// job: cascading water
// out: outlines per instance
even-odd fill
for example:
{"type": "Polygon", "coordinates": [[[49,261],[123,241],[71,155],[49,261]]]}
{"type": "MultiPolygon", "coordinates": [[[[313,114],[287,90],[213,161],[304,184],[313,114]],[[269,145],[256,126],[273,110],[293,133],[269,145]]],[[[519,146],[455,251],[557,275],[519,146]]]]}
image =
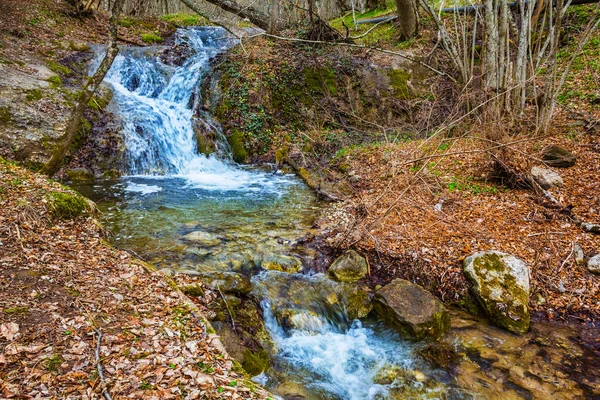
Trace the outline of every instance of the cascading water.
{"type": "MultiPolygon", "coordinates": [[[[180,67],[163,64],[157,57],[158,48],[124,48],[117,57],[105,80],[114,90],[114,101],[124,122],[124,135],[126,146],[124,173],[136,176],[179,176],[204,189],[227,190],[245,189],[258,186],[272,186],[272,180],[263,174],[249,172],[239,168],[228,160],[219,159],[215,156],[206,157],[198,152],[193,125],[195,103],[199,100],[197,90],[203,74],[207,72],[210,59],[220,52],[231,46],[233,42],[223,29],[213,28],[178,30],[176,41],[191,49],[191,54],[180,67]]],[[[201,121],[208,127],[218,130],[218,125],[211,121],[201,121]]],[[[223,140],[220,147],[225,149],[223,156],[227,156],[227,144],[223,140]]]]}

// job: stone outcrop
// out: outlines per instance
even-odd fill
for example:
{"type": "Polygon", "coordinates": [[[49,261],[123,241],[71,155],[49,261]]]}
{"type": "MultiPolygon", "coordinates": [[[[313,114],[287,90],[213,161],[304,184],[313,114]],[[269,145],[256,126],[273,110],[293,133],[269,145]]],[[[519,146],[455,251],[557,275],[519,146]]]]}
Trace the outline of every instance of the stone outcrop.
{"type": "Polygon", "coordinates": [[[368,268],[366,260],[355,251],[353,250],[349,250],[333,262],[328,271],[330,276],[339,281],[344,282],[355,282],[367,276],[368,268]]]}
{"type": "Polygon", "coordinates": [[[535,166],[531,170],[531,174],[533,178],[541,187],[545,189],[549,189],[553,187],[561,187],[564,183],[561,177],[555,172],[549,169],[535,166]]]}
{"type": "Polygon", "coordinates": [[[471,290],[484,311],[493,323],[512,332],[521,334],[528,331],[530,320],[528,305],[529,299],[529,271],[525,262],[511,255],[495,251],[476,253],[464,260],[464,273],[472,284],[471,290]]]}
{"type": "Polygon", "coordinates": [[[377,292],[373,300],[373,308],[384,322],[395,329],[403,336],[414,340],[433,339],[439,339],[450,327],[450,319],[449,314],[444,305],[430,293],[421,287],[403,279],[395,279],[377,292]]]}
{"type": "Polygon", "coordinates": [[[542,158],[545,163],[550,166],[560,168],[568,168],[574,166],[576,162],[576,156],[567,150],[559,146],[555,145],[549,145],[542,150],[542,158]]]}

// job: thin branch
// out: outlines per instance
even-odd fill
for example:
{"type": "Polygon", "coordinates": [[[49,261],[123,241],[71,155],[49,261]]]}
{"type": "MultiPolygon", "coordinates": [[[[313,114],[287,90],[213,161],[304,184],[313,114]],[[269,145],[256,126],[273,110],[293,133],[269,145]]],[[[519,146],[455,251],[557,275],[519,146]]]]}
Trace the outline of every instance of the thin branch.
{"type": "MultiPolygon", "coordinates": [[[[100,354],[101,342],[103,336],[102,332],[95,328],[93,328],[97,336],[97,340],[96,353],[95,351],[97,370],[102,384],[105,383],[105,379],[102,366],[100,354]]],[[[102,390],[102,394],[106,400],[113,400],[108,390],[105,385],[103,385],[102,390]]]]}

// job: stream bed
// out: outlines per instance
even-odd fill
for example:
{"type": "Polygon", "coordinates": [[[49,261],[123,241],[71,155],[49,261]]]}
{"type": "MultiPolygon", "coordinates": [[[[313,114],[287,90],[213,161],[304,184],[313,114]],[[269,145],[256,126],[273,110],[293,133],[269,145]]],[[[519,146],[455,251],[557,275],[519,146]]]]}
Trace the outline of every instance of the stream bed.
{"type": "MultiPolygon", "coordinates": [[[[194,50],[181,66],[164,65],[157,57],[162,48],[124,48],[106,78],[115,93],[109,109],[122,118],[126,150],[123,160],[123,177],[117,180],[77,185],[76,189],[97,203],[115,246],[129,250],[170,275],[203,276],[225,272],[251,277],[251,293],[245,293],[243,302],[260,307],[261,324],[267,332],[269,368],[253,377],[278,396],[287,399],[443,399],[592,398],[600,395],[594,373],[586,371],[587,366],[599,363],[579,331],[536,323],[528,335],[516,336],[490,326],[484,320],[456,311],[452,312],[452,331],[436,344],[405,341],[370,315],[354,315],[349,303],[358,288],[334,282],[321,274],[303,274],[315,251],[295,244],[310,232],[322,205],[298,178],[270,170],[239,166],[230,160],[227,142],[209,115],[194,112],[200,100],[197,89],[204,74],[209,72],[210,59],[233,44],[221,28],[179,29],[176,41],[194,50]],[[217,153],[209,157],[199,154],[193,124],[199,121],[213,128],[219,140],[217,153]]],[[[231,331],[219,320],[223,335],[231,331]]],[[[239,299],[229,296],[233,308],[239,299]]]]}

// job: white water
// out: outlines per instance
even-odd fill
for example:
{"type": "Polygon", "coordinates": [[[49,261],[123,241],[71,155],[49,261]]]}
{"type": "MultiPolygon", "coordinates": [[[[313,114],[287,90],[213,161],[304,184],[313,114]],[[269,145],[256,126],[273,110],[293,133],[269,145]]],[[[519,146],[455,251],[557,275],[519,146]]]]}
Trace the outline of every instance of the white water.
{"type": "MultiPolygon", "coordinates": [[[[122,48],[106,78],[106,82],[112,86],[114,93],[114,102],[118,108],[117,112],[123,119],[126,148],[124,172],[133,176],[164,176],[184,178],[191,187],[210,190],[234,190],[251,191],[276,190],[277,183],[284,181],[267,174],[245,170],[227,158],[227,149],[220,156],[226,159],[198,154],[193,124],[194,115],[193,110],[199,99],[198,87],[202,77],[208,70],[210,59],[233,44],[222,28],[180,29],[177,34],[177,41],[186,43],[196,51],[180,67],[165,65],[157,57],[158,47],[148,48],[122,48]]],[[[202,115],[205,120],[199,122],[218,130],[219,126],[202,115]]],[[[227,143],[221,143],[222,147],[228,148],[227,143]]]]}

